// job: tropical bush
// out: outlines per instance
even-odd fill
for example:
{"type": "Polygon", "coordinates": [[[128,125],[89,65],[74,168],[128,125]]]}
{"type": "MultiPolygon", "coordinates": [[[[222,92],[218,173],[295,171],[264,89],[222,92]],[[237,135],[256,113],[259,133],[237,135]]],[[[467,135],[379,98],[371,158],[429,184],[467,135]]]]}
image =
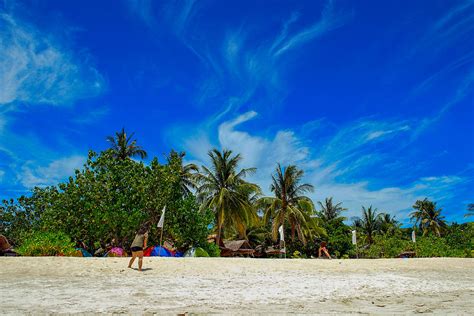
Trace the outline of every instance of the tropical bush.
{"type": "Polygon", "coordinates": [[[439,237],[434,235],[426,236],[417,239],[416,248],[416,252],[418,257],[470,257],[469,249],[462,248],[458,247],[451,247],[447,242],[446,238],[439,237]]]}
{"type": "Polygon", "coordinates": [[[172,239],[176,248],[182,251],[185,251],[191,247],[198,247],[207,248],[207,238],[210,232],[208,228],[213,223],[214,215],[210,210],[206,209],[202,211],[199,211],[199,206],[196,201],[194,196],[190,195],[176,204],[176,208],[169,211],[165,217],[166,219],[166,224],[165,231],[171,240],[172,239]]]}
{"type": "Polygon", "coordinates": [[[214,243],[207,243],[203,248],[208,254],[211,257],[220,257],[220,252],[221,254],[220,248],[214,243]]]}
{"type": "Polygon", "coordinates": [[[200,247],[198,247],[197,249],[196,247],[195,253],[195,257],[209,257],[209,253],[208,255],[207,251],[200,247]]]}
{"type": "MultiPolygon", "coordinates": [[[[183,164],[185,154],[171,151],[162,164],[154,157],[148,164],[130,158],[135,157],[145,158],[148,154],[123,129],[107,139],[112,148],[99,153],[90,151],[86,163],[65,181],[54,186],[34,188],[30,195],[3,201],[0,207],[0,234],[5,235],[20,252],[26,255],[45,255],[68,254],[71,247],[71,241],[83,241],[90,252],[114,240],[114,245],[128,248],[138,228],[145,223],[150,224],[149,245],[157,245],[162,231],[156,227],[163,207],[167,208],[163,233],[164,239],[173,241],[176,248],[183,252],[192,247],[197,247],[198,256],[220,256],[219,246],[207,242],[208,234],[216,234],[218,239],[245,239],[265,257],[265,248],[279,243],[279,229],[283,226],[288,256],[307,258],[316,256],[320,243],[325,241],[330,254],[339,258],[355,257],[356,252],[351,240],[351,230],[358,230],[358,251],[361,257],[380,258],[397,257],[401,252],[416,250],[419,257],[444,256],[473,257],[474,223],[448,225],[444,219],[441,208],[427,199],[415,201],[410,216],[415,225],[417,244],[410,241],[411,228],[401,228],[401,223],[388,213],[379,211],[374,207],[362,207],[361,217],[356,219],[351,228],[342,215],[346,209],[330,197],[319,203],[319,211],[308,195],[314,189],[312,185],[304,182],[304,171],[293,165],[283,167],[278,164],[271,178],[272,196],[262,197],[259,186],[246,180],[256,169],[239,167],[242,157],[227,150],[219,151],[215,149],[209,152],[210,167],[198,168],[195,164],[183,164]]],[[[466,215],[472,215],[472,203],[466,215]]]]}
{"type": "Polygon", "coordinates": [[[374,236],[374,242],[367,249],[362,251],[362,256],[368,258],[393,258],[398,257],[401,253],[405,251],[409,251],[413,250],[413,243],[407,239],[403,239],[399,237],[391,236],[374,236]]]}
{"type": "Polygon", "coordinates": [[[53,256],[62,255],[66,256],[71,255],[75,252],[74,245],[69,236],[62,232],[35,232],[26,237],[25,237],[24,241],[21,246],[17,249],[17,252],[24,256],[53,256]]]}

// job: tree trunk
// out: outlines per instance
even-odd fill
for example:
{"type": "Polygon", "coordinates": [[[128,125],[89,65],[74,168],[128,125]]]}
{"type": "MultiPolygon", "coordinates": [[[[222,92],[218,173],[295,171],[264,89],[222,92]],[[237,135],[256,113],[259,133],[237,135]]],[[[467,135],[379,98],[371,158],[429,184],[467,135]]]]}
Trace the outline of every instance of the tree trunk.
{"type": "Polygon", "coordinates": [[[217,221],[218,229],[216,239],[216,245],[219,246],[221,245],[222,227],[221,219],[222,213],[221,215],[220,212],[217,215],[217,221]]]}
{"type": "Polygon", "coordinates": [[[291,223],[291,238],[292,242],[294,241],[295,233],[295,224],[293,223],[291,223]]]}
{"type": "Polygon", "coordinates": [[[219,223],[218,226],[218,230],[216,240],[216,245],[219,246],[221,245],[221,235],[222,227],[219,223]]]}

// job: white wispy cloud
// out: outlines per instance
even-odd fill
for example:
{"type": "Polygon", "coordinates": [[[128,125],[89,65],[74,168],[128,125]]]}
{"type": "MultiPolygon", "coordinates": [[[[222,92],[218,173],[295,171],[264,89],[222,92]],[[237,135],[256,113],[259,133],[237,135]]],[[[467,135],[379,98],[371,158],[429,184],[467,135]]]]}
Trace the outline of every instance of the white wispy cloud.
{"type": "Polygon", "coordinates": [[[472,96],[473,92],[474,82],[474,66],[467,74],[463,79],[459,86],[454,93],[452,97],[441,106],[433,115],[426,117],[422,119],[420,124],[418,124],[416,129],[411,138],[412,141],[417,139],[417,137],[429,128],[440,120],[452,107],[464,100],[467,96],[472,96]]]}
{"type": "Polygon", "coordinates": [[[436,84],[444,84],[443,79],[446,75],[464,67],[468,67],[474,65],[474,51],[470,51],[453,61],[448,64],[447,65],[425,79],[414,88],[409,95],[409,100],[423,93],[427,92],[436,84]]]}
{"type": "Polygon", "coordinates": [[[155,27],[156,25],[155,17],[153,13],[153,1],[149,0],[125,0],[124,2],[133,15],[137,16],[141,20],[150,27],[155,27]]]}
{"type": "Polygon", "coordinates": [[[470,40],[474,27],[474,3],[470,0],[460,2],[447,11],[443,12],[444,14],[436,19],[429,25],[424,33],[410,50],[408,56],[421,55],[426,56],[428,59],[437,57],[439,53],[452,48],[455,43],[466,40],[470,40]]]}
{"type": "Polygon", "coordinates": [[[38,162],[30,161],[24,164],[21,168],[21,172],[18,179],[25,188],[32,188],[36,186],[44,187],[42,186],[54,185],[72,175],[75,169],[80,169],[86,161],[88,159],[83,156],[70,156],[52,161],[45,166],[38,165],[38,162]]]}
{"type": "Polygon", "coordinates": [[[220,147],[232,149],[236,152],[241,153],[244,158],[244,165],[248,167],[255,166],[267,166],[272,170],[277,162],[284,164],[291,162],[300,162],[306,159],[308,155],[308,148],[304,146],[296,136],[293,131],[287,130],[278,131],[273,137],[269,139],[252,135],[249,133],[237,129],[238,126],[248,121],[257,117],[257,112],[251,111],[239,116],[233,120],[222,123],[218,129],[218,138],[220,147]],[[265,164],[269,161],[276,162],[272,164],[265,164]]]}
{"type": "MultiPolygon", "coordinates": [[[[149,3],[133,2],[129,7],[134,14],[148,25],[149,15],[155,15],[155,20],[162,22],[161,28],[166,27],[175,34],[177,39],[198,58],[203,67],[202,77],[196,84],[198,88],[194,98],[195,106],[200,107],[204,106],[215,108],[215,113],[207,124],[218,124],[222,118],[239,112],[240,108],[251,102],[254,108],[276,107],[285,99],[286,91],[283,80],[285,70],[289,64],[278,61],[280,56],[289,53],[324,34],[333,30],[347,23],[351,15],[346,12],[340,12],[335,9],[332,1],[328,1],[324,8],[319,21],[312,25],[305,28],[297,23],[301,14],[295,11],[288,19],[283,21],[281,32],[274,37],[258,39],[259,34],[255,34],[255,24],[261,24],[263,20],[241,22],[237,25],[222,23],[220,32],[212,32],[213,36],[207,36],[210,32],[208,24],[204,23],[210,10],[206,10],[206,3],[189,0],[187,1],[164,1],[160,10],[151,10],[149,3]],[[256,101],[256,94],[262,94],[256,101]],[[222,38],[218,38],[220,34],[224,34],[222,38]]],[[[265,22],[263,26],[258,27],[264,32],[275,27],[265,22]]],[[[156,26],[153,30],[158,38],[160,27],[156,26]]]]}
{"type": "Polygon", "coordinates": [[[0,105],[16,103],[36,104],[67,105],[72,103],[78,99],[96,96],[104,89],[104,80],[98,72],[86,59],[82,59],[66,49],[50,34],[45,34],[30,24],[17,18],[10,14],[0,13],[0,88],[0,105]]]}
{"type": "Polygon", "coordinates": [[[295,16],[293,15],[288,22],[284,24],[282,32],[276,41],[279,44],[271,46],[275,51],[273,55],[278,56],[307,42],[323,35],[331,31],[344,25],[352,15],[345,13],[341,14],[334,11],[334,6],[333,1],[328,1],[323,11],[322,11],[320,20],[309,27],[302,30],[291,36],[287,37],[289,25],[294,22],[295,16]]]}
{"type": "MultiPolygon", "coordinates": [[[[186,147],[190,155],[196,158],[195,163],[208,164],[207,151],[214,147],[230,149],[242,155],[242,167],[257,167],[257,173],[250,178],[261,186],[266,194],[270,194],[269,189],[271,178],[277,163],[284,165],[295,164],[306,171],[305,181],[314,185],[317,190],[310,196],[316,201],[332,196],[338,201],[342,201],[349,210],[345,215],[349,217],[358,216],[362,205],[367,206],[372,205],[380,210],[396,215],[398,219],[407,221],[413,203],[418,199],[428,198],[444,203],[456,198],[456,189],[471,182],[467,177],[456,175],[446,175],[415,178],[402,186],[390,186],[390,180],[386,186],[375,186],[371,181],[350,176],[376,162],[390,162],[378,148],[380,144],[392,143],[395,138],[409,137],[405,134],[413,132],[406,121],[394,122],[367,120],[361,120],[342,127],[316,148],[310,145],[309,141],[302,138],[291,130],[279,130],[267,137],[254,135],[244,130],[242,124],[259,117],[255,111],[249,111],[219,125],[217,142],[212,144],[210,135],[206,136],[202,134],[200,139],[205,141],[197,141],[192,137],[186,147]],[[340,175],[347,175],[343,179],[340,175]],[[192,142],[195,146],[189,147],[192,142]]],[[[403,172],[404,168],[392,170],[394,175],[403,172]]],[[[391,147],[397,148],[403,146],[402,142],[391,147]]],[[[212,129],[206,132],[213,134],[212,129]]]]}
{"type": "Polygon", "coordinates": [[[108,114],[110,113],[110,109],[106,106],[101,106],[103,107],[98,107],[88,112],[81,115],[79,115],[72,120],[75,122],[81,124],[92,124],[103,118],[108,114]]]}
{"type": "Polygon", "coordinates": [[[448,11],[432,25],[429,36],[430,35],[448,40],[454,41],[462,37],[470,32],[474,29],[474,2],[471,0],[467,0],[462,2],[448,11]]]}
{"type": "MultiPolygon", "coordinates": [[[[0,154],[4,174],[8,176],[8,185],[14,187],[8,192],[22,191],[21,185],[30,188],[36,185],[42,186],[55,183],[71,173],[74,168],[80,167],[86,157],[72,156],[56,159],[65,153],[56,147],[53,151],[37,134],[31,134],[28,130],[14,131],[10,128],[12,122],[21,118],[22,113],[30,107],[40,104],[50,106],[71,106],[78,100],[96,96],[104,90],[104,79],[92,63],[90,56],[83,50],[72,50],[73,44],[68,33],[57,33],[45,32],[33,24],[19,18],[17,7],[14,6],[0,13],[0,154]]],[[[98,109],[90,114],[89,118],[104,114],[98,109]]],[[[70,144],[66,144],[67,150],[71,150],[70,144]]],[[[62,135],[56,135],[56,139],[61,139],[62,135]]]]}
{"type": "Polygon", "coordinates": [[[2,134],[3,130],[4,130],[7,123],[7,119],[4,113],[0,112],[0,135],[2,134]]]}

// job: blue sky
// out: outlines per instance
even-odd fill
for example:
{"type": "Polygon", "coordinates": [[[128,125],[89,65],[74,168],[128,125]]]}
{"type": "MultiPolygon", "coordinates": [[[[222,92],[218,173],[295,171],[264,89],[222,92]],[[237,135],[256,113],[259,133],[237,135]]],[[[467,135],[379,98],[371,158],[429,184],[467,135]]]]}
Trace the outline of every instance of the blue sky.
{"type": "Polygon", "coordinates": [[[139,142],[151,156],[161,157],[172,148],[187,152],[188,162],[207,163],[206,152],[213,147],[231,149],[243,155],[243,166],[258,167],[258,172],[252,177],[268,194],[271,174],[277,163],[298,165],[306,171],[306,181],[316,186],[312,196],[316,201],[332,196],[349,208],[348,217],[360,214],[361,205],[372,205],[405,221],[415,200],[426,197],[438,202],[449,221],[463,222],[467,203],[474,202],[474,1],[146,1],[0,1],[0,197],[14,197],[27,193],[32,186],[56,184],[84,163],[88,149],[101,150],[107,147],[106,136],[123,127],[134,132],[139,142]]]}

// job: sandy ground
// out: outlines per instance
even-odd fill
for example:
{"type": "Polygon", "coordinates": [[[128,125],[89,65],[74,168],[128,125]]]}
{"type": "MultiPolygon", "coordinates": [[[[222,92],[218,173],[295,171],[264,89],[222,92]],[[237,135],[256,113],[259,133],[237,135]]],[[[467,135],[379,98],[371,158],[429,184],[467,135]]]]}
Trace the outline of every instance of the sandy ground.
{"type": "Polygon", "coordinates": [[[67,258],[63,257],[19,258],[0,257],[0,314],[57,314],[68,313],[183,314],[230,313],[234,314],[305,313],[316,314],[339,313],[399,314],[416,313],[457,314],[474,314],[474,259],[447,259],[333,260],[302,260],[207,258],[145,258],[145,271],[141,272],[126,268],[128,258],[67,258]]]}

